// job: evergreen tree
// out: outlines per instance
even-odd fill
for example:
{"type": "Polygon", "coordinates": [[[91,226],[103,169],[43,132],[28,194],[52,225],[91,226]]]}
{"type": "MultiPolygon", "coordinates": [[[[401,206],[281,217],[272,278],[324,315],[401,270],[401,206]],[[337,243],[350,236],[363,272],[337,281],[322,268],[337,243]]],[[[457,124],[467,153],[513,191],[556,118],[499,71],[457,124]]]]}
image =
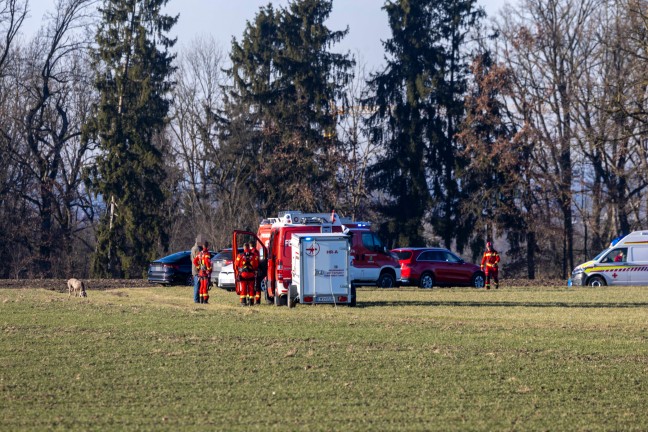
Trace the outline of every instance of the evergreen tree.
{"type": "Polygon", "coordinates": [[[370,185],[380,193],[381,202],[377,205],[388,221],[382,228],[385,236],[398,244],[416,245],[424,243],[423,224],[427,217],[447,247],[459,232],[459,189],[456,177],[456,168],[460,161],[454,136],[463,114],[463,97],[466,86],[467,66],[465,56],[466,36],[484,15],[482,9],[475,9],[476,0],[388,0],[383,8],[387,13],[393,36],[385,42],[387,65],[383,71],[372,76],[369,82],[371,93],[365,103],[378,109],[367,121],[373,141],[383,143],[384,151],[370,170],[370,185]]]}
{"type": "Polygon", "coordinates": [[[100,224],[97,236],[97,246],[92,268],[94,276],[132,277],[141,276],[148,263],[157,253],[159,246],[165,249],[168,242],[163,211],[166,194],[162,189],[165,173],[163,148],[159,143],[160,134],[165,125],[169,104],[168,94],[173,86],[169,78],[173,71],[173,56],[168,52],[175,42],[165,35],[178,19],[165,15],[160,11],[168,0],[105,0],[101,9],[102,19],[96,35],[97,48],[94,54],[95,83],[100,99],[92,122],[86,126],[86,137],[97,141],[100,153],[90,175],[91,187],[107,206],[107,211],[100,224]]]}
{"type": "Polygon", "coordinates": [[[257,136],[246,143],[231,140],[228,144],[237,146],[254,160],[251,180],[254,205],[262,215],[274,214],[281,208],[328,211],[336,196],[335,173],[340,155],[337,151],[335,132],[336,122],[335,112],[343,93],[344,86],[350,78],[350,68],[354,65],[349,55],[333,53],[328,50],[346,35],[348,31],[331,31],[324,24],[332,10],[332,0],[301,0],[290,2],[286,9],[275,10],[271,5],[260,9],[253,23],[248,23],[241,42],[233,41],[231,54],[233,86],[229,91],[228,112],[236,113],[227,129],[235,129],[234,122],[252,123],[257,136]]]}
{"type": "Polygon", "coordinates": [[[486,242],[505,232],[510,247],[507,253],[509,268],[526,264],[529,279],[535,278],[535,266],[536,230],[532,221],[539,221],[542,210],[537,207],[531,179],[530,159],[532,139],[525,128],[517,129],[506,106],[506,98],[510,97],[513,77],[511,70],[494,62],[490,52],[486,50],[474,59],[472,66],[473,83],[466,98],[466,115],[457,139],[464,147],[462,156],[470,161],[459,173],[465,197],[462,201],[461,207],[466,223],[476,228],[471,244],[474,260],[482,253],[486,242]],[[522,248],[526,242],[526,251],[522,248]]]}

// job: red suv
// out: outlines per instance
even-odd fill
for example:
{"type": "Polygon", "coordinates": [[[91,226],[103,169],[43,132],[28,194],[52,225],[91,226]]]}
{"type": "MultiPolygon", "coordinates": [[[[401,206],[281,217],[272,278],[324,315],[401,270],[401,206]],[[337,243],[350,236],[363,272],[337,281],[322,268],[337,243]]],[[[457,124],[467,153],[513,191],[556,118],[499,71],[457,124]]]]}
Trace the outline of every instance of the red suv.
{"type": "Polygon", "coordinates": [[[485,277],[479,266],[466,262],[450,251],[443,248],[399,248],[391,251],[398,255],[401,268],[401,286],[419,286],[423,288],[432,288],[436,285],[455,286],[470,286],[481,289],[484,285],[485,277]]]}

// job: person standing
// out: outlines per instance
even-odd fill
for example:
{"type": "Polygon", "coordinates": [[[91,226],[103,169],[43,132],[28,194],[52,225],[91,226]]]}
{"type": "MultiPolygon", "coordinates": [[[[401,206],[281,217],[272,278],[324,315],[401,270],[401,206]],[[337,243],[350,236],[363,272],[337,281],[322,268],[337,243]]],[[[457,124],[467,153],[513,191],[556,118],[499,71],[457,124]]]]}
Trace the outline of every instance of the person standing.
{"type": "Polygon", "coordinates": [[[209,296],[209,285],[212,268],[211,259],[211,255],[209,249],[209,243],[205,241],[201,252],[196,257],[194,261],[194,267],[196,267],[198,271],[199,283],[199,303],[204,304],[208,304],[209,296]]]}
{"type": "Polygon", "coordinates": [[[198,254],[202,252],[203,240],[202,235],[198,234],[195,240],[195,244],[191,249],[191,253],[190,257],[192,265],[192,272],[194,287],[194,303],[199,303],[199,286],[200,280],[198,274],[198,270],[195,265],[193,265],[195,259],[198,254]]]}
{"type": "Polygon", "coordinates": [[[500,261],[500,257],[498,252],[493,248],[492,242],[488,241],[486,245],[486,250],[484,253],[481,263],[481,270],[485,272],[486,284],[485,288],[490,290],[490,283],[492,277],[495,285],[495,289],[498,289],[499,285],[498,270],[498,266],[500,261]]]}
{"type": "Polygon", "coordinates": [[[237,255],[234,266],[236,266],[238,274],[238,278],[237,282],[239,287],[240,306],[254,305],[254,297],[256,273],[258,266],[258,261],[251,249],[249,243],[245,243],[243,251],[237,255]]]}
{"type": "Polygon", "coordinates": [[[260,261],[260,255],[258,249],[254,248],[253,243],[248,243],[250,249],[254,257],[255,269],[254,292],[254,305],[260,305],[261,301],[261,287],[258,278],[258,269],[260,261]]]}

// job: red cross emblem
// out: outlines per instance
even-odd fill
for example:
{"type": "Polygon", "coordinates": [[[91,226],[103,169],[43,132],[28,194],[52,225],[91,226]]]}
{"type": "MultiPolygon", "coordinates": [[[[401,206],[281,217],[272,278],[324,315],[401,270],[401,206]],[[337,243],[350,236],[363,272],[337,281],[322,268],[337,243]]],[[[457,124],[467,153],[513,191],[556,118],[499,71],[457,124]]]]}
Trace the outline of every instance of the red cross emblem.
{"type": "Polygon", "coordinates": [[[615,273],[614,272],[612,276],[614,277],[612,278],[616,278],[618,276],[616,272],[615,273]]]}
{"type": "Polygon", "coordinates": [[[314,256],[318,254],[320,250],[320,248],[318,244],[317,243],[313,243],[311,246],[305,249],[308,256],[314,256]]]}

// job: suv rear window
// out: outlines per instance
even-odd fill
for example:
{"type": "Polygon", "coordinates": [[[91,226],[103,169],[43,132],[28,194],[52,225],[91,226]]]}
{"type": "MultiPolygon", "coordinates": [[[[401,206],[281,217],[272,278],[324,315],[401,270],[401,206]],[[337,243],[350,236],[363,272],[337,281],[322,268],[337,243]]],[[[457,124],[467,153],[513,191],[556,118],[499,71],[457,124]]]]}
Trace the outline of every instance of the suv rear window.
{"type": "Polygon", "coordinates": [[[410,251],[398,251],[396,252],[395,252],[398,257],[399,260],[406,260],[411,258],[412,254],[412,252],[410,251]]]}

